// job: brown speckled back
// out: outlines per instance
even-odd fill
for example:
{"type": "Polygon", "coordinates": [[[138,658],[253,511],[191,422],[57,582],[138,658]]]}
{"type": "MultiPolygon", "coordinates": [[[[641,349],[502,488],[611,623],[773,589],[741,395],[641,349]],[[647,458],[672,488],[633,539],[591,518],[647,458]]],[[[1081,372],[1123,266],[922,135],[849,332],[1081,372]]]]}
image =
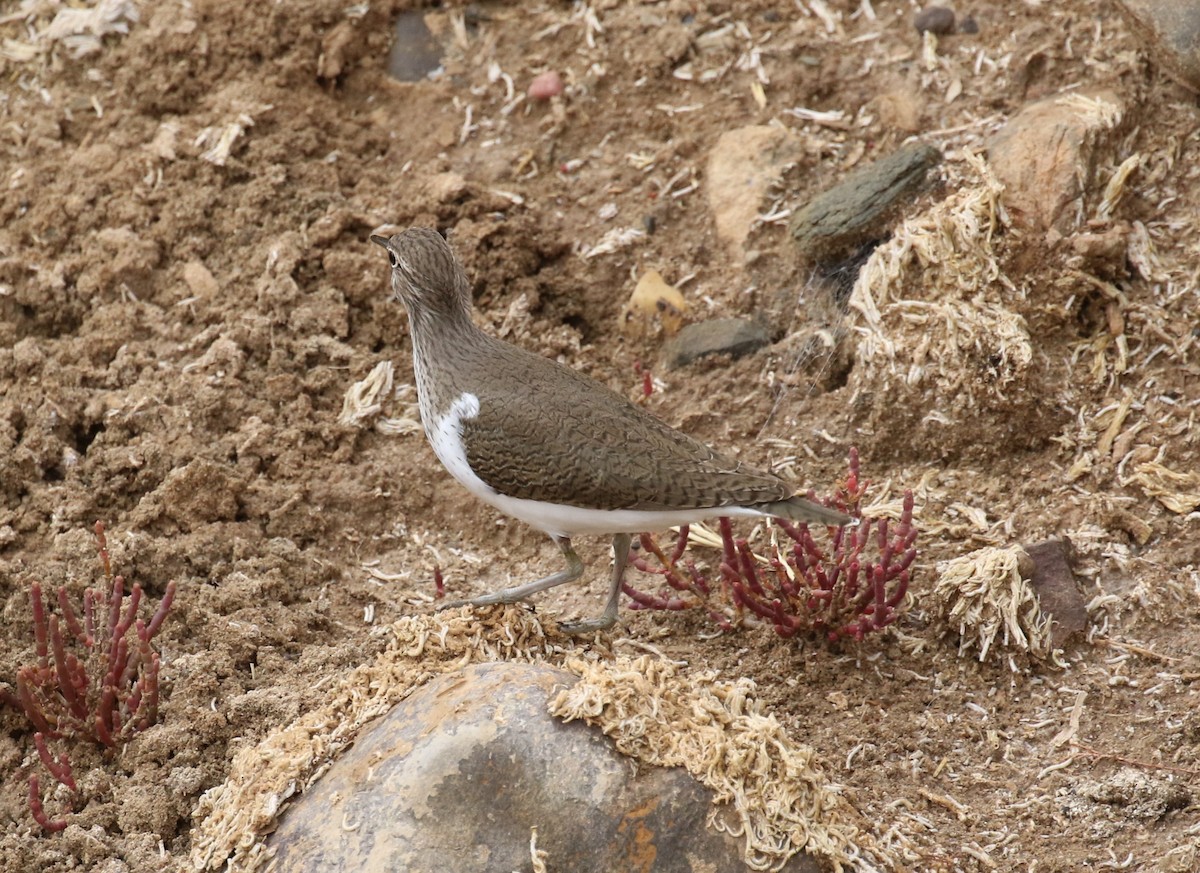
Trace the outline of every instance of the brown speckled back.
{"type": "Polygon", "coordinates": [[[601,384],[562,365],[489,336],[471,322],[467,280],[450,247],[435,231],[415,228],[386,240],[398,264],[393,271],[393,288],[410,313],[418,389],[427,434],[464,392],[474,394],[480,403],[478,415],[463,422],[461,431],[470,468],[490,487],[508,496],[588,508],[652,510],[750,506],[790,502],[794,490],[781,478],[739,463],[674,429],[601,384]]]}

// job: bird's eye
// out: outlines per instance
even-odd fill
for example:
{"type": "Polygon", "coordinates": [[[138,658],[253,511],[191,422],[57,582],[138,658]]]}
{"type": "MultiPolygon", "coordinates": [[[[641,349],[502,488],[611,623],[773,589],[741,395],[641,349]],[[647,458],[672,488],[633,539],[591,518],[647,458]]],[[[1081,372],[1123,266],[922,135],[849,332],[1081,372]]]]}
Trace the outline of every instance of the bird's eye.
{"type": "Polygon", "coordinates": [[[388,249],[388,255],[390,263],[392,267],[397,267],[397,259],[395,253],[388,249]]]}

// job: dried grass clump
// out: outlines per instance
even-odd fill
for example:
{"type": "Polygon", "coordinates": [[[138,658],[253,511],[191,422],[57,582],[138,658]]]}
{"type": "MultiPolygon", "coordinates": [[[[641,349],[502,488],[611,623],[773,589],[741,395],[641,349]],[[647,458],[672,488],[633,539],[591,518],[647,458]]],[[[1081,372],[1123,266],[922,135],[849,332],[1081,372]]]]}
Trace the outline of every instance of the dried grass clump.
{"type": "Polygon", "coordinates": [[[339,753],[353,742],[362,728],[433,678],[475,663],[511,660],[537,662],[563,667],[582,676],[577,695],[557,702],[555,715],[594,718],[604,725],[614,713],[625,728],[614,733],[623,752],[651,764],[680,763],[737,810],[739,833],[747,834],[746,858],[760,869],[776,869],[801,850],[865,871],[893,865],[882,849],[867,850],[872,838],[848,823],[855,813],[819,772],[812,750],[792,742],[773,717],[762,715],[749,698],[749,682],[718,683],[709,674],[685,675],[663,660],[617,658],[597,662],[594,649],[584,659],[571,638],[546,633],[535,615],[517,604],[481,612],[470,608],[402,619],[392,626],[390,644],[376,659],[321,687],[324,700],[317,708],[237,754],[226,781],[205,793],[199,802],[191,837],[191,867],[196,870],[234,869],[247,873],[264,867],[273,855],[263,842],[286,802],[319,778],[339,753]],[[642,742],[631,740],[641,730],[642,742]]]}
{"type": "Polygon", "coordinates": [[[1171,512],[1181,515],[1187,515],[1200,507],[1200,473],[1194,470],[1180,471],[1172,469],[1160,463],[1165,451],[1160,449],[1156,458],[1137,465],[1126,481],[1137,485],[1148,495],[1156,499],[1171,512]]]}
{"type": "Polygon", "coordinates": [[[968,177],[955,192],[897,228],[891,239],[876,248],[860,271],[849,302],[859,314],[853,405],[868,397],[887,399],[869,404],[876,407],[921,409],[922,420],[948,424],[963,420],[967,412],[1010,410],[1019,402],[1032,375],[1033,346],[1025,319],[1008,305],[1022,294],[1003,271],[992,241],[1004,214],[999,199],[1003,189],[982,159],[964,151],[968,177]]]}
{"type": "Polygon", "coordinates": [[[959,655],[973,650],[981,663],[1004,652],[1008,654],[1010,667],[1016,671],[1015,654],[1021,653],[1043,661],[1057,660],[1051,641],[1051,618],[1042,612],[1037,596],[1029,581],[1033,569],[1032,560],[1020,545],[1003,548],[987,547],[938,565],[938,577],[932,594],[937,614],[960,637],[959,655]]]}
{"type": "Polygon", "coordinates": [[[405,402],[405,398],[415,394],[415,388],[409,384],[399,385],[393,391],[394,379],[394,365],[389,361],[380,361],[365,378],[352,384],[343,397],[343,406],[338,418],[339,424],[363,428],[370,421],[374,421],[374,427],[378,432],[391,435],[421,432],[417,402],[405,402]],[[405,406],[399,418],[384,416],[385,409],[394,402],[401,402],[405,406]]]}
{"type": "Polygon", "coordinates": [[[569,721],[582,718],[612,738],[622,753],[655,766],[682,766],[715,793],[708,825],[745,840],[744,859],[752,870],[778,870],[800,850],[829,861],[835,870],[875,871],[893,864],[852,821],[855,814],[823,773],[812,748],[792,742],[774,716],[764,714],[753,697],[753,684],[747,680],[717,681],[715,673],[682,674],[670,661],[646,656],[609,662],[590,662],[574,657],[564,665],[582,678],[551,701],[551,714],[569,721]],[[725,809],[733,810],[733,824],[721,816],[725,809]]]}

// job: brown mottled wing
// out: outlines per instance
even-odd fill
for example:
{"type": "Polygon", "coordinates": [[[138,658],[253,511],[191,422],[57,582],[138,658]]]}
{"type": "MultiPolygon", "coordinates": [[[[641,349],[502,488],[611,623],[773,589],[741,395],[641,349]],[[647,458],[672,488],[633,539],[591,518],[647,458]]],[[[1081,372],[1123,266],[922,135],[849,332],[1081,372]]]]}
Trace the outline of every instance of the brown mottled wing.
{"type": "Polygon", "coordinates": [[[546,359],[505,345],[501,364],[520,367],[521,378],[502,380],[506,387],[481,393],[479,415],[462,423],[469,465],[490,487],[507,496],[595,508],[648,510],[750,505],[790,498],[793,490],[782,479],[727,458],[673,428],[591,379],[546,359]]]}

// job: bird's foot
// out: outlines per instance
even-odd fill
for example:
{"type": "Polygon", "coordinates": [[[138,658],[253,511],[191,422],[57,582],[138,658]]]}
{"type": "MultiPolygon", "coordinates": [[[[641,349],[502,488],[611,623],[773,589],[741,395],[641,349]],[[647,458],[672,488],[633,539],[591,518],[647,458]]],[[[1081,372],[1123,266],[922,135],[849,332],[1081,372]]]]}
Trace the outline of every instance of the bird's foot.
{"type": "MultiPolygon", "coordinates": [[[[618,616],[614,613],[610,615],[607,611],[599,617],[592,619],[560,623],[557,628],[564,634],[574,636],[609,630],[616,622],[618,616]]],[[[487,595],[469,600],[459,600],[442,603],[435,606],[435,612],[466,606],[476,607],[518,602],[523,599],[498,599],[499,593],[487,595]]]]}
{"type": "Polygon", "coordinates": [[[558,628],[562,633],[572,636],[576,636],[609,629],[616,621],[608,621],[602,618],[596,619],[560,623],[558,628]]]}
{"type": "Polygon", "coordinates": [[[607,609],[601,616],[593,619],[569,622],[563,622],[559,624],[559,630],[568,635],[579,635],[608,630],[616,623],[617,615],[615,610],[610,613],[607,609]]]}

